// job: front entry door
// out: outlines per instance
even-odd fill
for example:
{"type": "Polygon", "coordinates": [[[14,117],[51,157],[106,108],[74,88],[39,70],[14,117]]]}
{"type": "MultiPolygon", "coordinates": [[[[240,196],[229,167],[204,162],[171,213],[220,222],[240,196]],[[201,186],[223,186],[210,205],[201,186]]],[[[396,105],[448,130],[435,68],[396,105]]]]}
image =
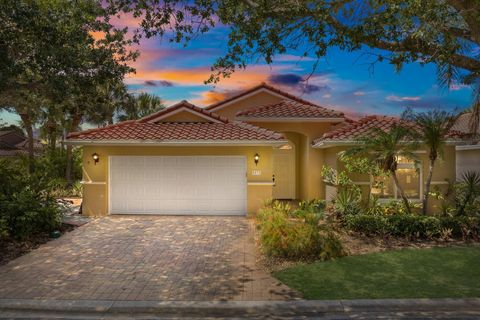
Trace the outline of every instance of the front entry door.
{"type": "Polygon", "coordinates": [[[295,199],[295,185],[296,181],[295,176],[295,150],[293,146],[289,149],[274,149],[273,156],[273,171],[275,178],[275,184],[273,190],[273,199],[295,199]]]}

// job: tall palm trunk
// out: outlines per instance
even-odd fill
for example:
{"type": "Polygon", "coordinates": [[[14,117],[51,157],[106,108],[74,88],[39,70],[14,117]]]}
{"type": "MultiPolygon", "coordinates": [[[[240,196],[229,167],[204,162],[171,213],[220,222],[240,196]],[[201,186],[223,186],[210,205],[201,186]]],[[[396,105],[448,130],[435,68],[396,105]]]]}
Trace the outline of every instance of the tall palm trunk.
{"type": "Polygon", "coordinates": [[[402,199],[404,203],[408,213],[411,213],[410,205],[408,199],[405,194],[403,188],[401,187],[395,170],[392,170],[390,171],[395,183],[397,189],[400,193],[402,199]]]}
{"type": "Polygon", "coordinates": [[[428,201],[430,190],[431,185],[431,181],[433,174],[435,159],[431,158],[430,157],[429,166],[429,170],[428,175],[426,181],[424,193],[423,198],[422,211],[423,215],[426,215],[428,211],[428,201]]]}
{"type": "Polygon", "coordinates": [[[34,173],[35,169],[35,165],[34,144],[34,139],[32,122],[29,114],[27,113],[19,113],[21,119],[27,133],[27,140],[28,162],[28,169],[30,174],[34,173]]]}
{"type": "MultiPolygon", "coordinates": [[[[73,166],[72,159],[72,145],[67,145],[66,148],[66,162],[67,160],[66,167],[65,177],[68,186],[72,186],[72,164],[73,166]]],[[[80,114],[74,114],[72,118],[72,122],[70,128],[71,129],[67,132],[69,133],[73,132],[78,129],[82,119],[82,115],[80,114]]]]}

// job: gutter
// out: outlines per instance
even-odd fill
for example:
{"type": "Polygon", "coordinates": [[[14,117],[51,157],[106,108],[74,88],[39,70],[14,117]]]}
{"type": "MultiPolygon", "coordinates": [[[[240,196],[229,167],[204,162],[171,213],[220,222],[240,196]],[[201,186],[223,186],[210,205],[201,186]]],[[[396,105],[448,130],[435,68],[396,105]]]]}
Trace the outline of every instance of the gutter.
{"type": "Polygon", "coordinates": [[[480,144],[476,144],[478,145],[458,145],[456,146],[456,150],[480,150],[480,144]]]}
{"type": "MultiPolygon", "coordinates": [[[[326,148],[340,146],[352,146],[357,145],[362,143],[359,141],[354,141],[350,140],[340,141],[342,140],[336,141],[328,140],[326,141],[321,141],[316,143],[311,146],[314,148],[324,149],[326,148]]],[[[459,150],[468,150],[467,148],[463,149],[458,149],[461,147],[473,147],[471,146],[464,146],[460,145],[465,142],[463,141],[448,140],[445,144],[450,146],[455,145],[458,151],[459,150]]],[[[417,143],[421,144],[421,141],[411,141],[417,143]]],[[[480,149],[480,144],[479,146],[475,149],[480,149]]]]}
{"type": "Polygon", "coordinates": [[[289,142],[286,140],[230,140],[197,140],[199,141],[191,140],[159,141],[157,140],[81,140],[83,139],[77,140],[71,139],[64,142],[68,145],[79,146],[87,145],[98,146],[159,146],[157,147],[166,146],[266,146],[281,146],[289,142]]]}

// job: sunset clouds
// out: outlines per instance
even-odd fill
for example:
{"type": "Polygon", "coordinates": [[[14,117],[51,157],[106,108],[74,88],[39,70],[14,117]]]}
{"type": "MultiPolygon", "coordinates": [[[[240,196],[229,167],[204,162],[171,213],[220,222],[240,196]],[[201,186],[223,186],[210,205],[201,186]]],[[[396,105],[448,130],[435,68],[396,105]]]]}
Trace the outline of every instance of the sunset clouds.
{"type": "MultiPolygon", "coordinates": [[[[471,100],[471,89],[460,84],[453,84],[447,89],[437,86],[434,66],[428,65],[422,67],[417,64],[407,65],[399,74],[387,63],[376,63],[374,72],[366,66],[371,62],[360,59],[360,53],[349,53],[333,48],[327,57],[318,60],[313,57],[303,57],[295,52],[290,52],[276,57],[270,66],[261,60],[247,66],[245,70],[238,70],[230,77],[212,85],[203,83],[212,75],[211,67],[217,58],[222,56],[226,49],[227,27],[215,28],[211,33],[197,37],[186,47],[168,42],[164,39],[143,39],[138,49],[141,55],[133,65],[137,72],[128,75],[125,81],[133,92],[147,92],[158,95],[168,103],[174,103],[184,99],[203,107],[215,103],[250,87],[266,82],[312,102],[342,111],[353,117],[374,113],[392,115],[401,113],[406,107],[423,108],[438,107],[451,110],[468,107],[471,100]],[[317,68],[312,72],[315,64],[317,68]]],[[[137,20],[131,16],[117,20],[130,27],[136,26],[137,20]]]]}

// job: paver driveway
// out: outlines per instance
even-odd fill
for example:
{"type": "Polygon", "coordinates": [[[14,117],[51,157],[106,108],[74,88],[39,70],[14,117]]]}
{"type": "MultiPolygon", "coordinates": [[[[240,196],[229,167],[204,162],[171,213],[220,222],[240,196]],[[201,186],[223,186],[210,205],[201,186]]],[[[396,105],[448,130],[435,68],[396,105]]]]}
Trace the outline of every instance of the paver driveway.
{"type": "Polygon", "coordinates": [[[44,299],[153,300],[261,300],[288,299],[296,296],[293,292],[256,266],[253,238],[253,228],[248,220],[242,217],[119,216],[113,216],[93,221],[58,239],[50,242],[28,254],[0,267],[0,298],[44,299]]]}

